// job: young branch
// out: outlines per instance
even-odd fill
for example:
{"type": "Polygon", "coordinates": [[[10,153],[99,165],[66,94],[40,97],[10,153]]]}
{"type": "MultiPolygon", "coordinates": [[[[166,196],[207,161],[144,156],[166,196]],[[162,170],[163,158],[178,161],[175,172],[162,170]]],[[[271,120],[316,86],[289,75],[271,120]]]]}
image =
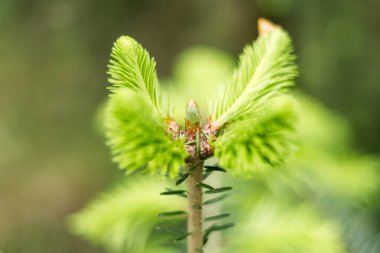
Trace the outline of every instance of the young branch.
{"type": "Polygon", "coordinates": [[[203,172],[203,160],[198,161],[194,162],[187,165],[188,172],[190,173],[187,180],[188,186],[188,231],[190,234],[188,238],[188,253],[198,253],[202,252],[203,241],[202,236],[202,188],[199,184],[202,182],[203,172]]]}

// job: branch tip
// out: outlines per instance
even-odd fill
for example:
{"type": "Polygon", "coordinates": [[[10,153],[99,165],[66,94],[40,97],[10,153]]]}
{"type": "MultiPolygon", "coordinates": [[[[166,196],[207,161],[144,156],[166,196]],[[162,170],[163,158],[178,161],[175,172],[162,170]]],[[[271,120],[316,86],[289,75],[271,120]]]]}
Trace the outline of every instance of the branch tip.
{"type": "Polygon", "coordinates": [[[261,18],[258,19],[258,29],[259,35],[263,36],[270,33],[271,32],[276,31],[274,30],[279,29],[279,26],[275,24],[267,19],[261,17],[261,18]]]}

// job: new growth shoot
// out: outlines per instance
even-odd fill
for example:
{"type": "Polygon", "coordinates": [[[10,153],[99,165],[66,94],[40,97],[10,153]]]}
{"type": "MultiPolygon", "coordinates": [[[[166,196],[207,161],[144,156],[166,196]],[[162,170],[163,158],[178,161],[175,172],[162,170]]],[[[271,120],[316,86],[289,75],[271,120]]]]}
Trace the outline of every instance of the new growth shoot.
{"type": "Polygon", "coordinates": [[[265,168],[279,164],[286,158],[292,147],[291,136],[292,125],[287,114],[270,113],[271,103],[293,85],[297,72],[291,39],[282,28],[264,19],[259,19],[258,24],[259,38],[246,47],[239,58],[239,64],[230,79],[220,85],[209,97],[208,114],[201,118],[200,110],[195,100],[191,98],[186,106],[185,123],[181,125],[183,119],[176,119],[163,101],[168,101],[167,97],[161,90],[156,72],[156,63],[146,50],[131,37],[123,36],[116,41],[113,48],[108,70],[111,94],[106,120],[108,143],[112,150],[113,158],[127,173],[141,171],[176,178],[176,186],[187,181],[187,190],[169,190],[160,194],[167,195],[177,194],[186,197],[188,201],[188,209],[163,213],[159,216],[187,214],[187,229],[177,240],[187,238],[188,253],[202,252],[210,233],[232,227],[234,223],[219,223],[219,220],[230,217],[227,213],[218,214],[208,217],[202,217],[203,204],[211,204],[225,198],[224,193],[232,188],[227,186],[216,188],[203,182],[213,172],[225,172],[248,177],[265,168]],[[214,166],[204,166],[205,159],[216,157],[219,162],[214,166]],[[203,202],[203,194],[216,194],[215,198],[203,202]],[[202,220],[216,222],[207,228],[203,227],[202,220]]]}

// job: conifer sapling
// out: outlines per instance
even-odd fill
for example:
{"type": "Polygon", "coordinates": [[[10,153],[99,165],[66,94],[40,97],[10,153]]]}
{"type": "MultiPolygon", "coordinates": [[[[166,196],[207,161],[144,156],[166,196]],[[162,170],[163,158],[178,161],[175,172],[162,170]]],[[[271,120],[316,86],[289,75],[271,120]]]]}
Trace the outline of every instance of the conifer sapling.
{"type": "Polygon", "coordinates": [[[184,122],[175,118],[169,100],[161,91],[155,68],[155,61],[142,46],[129,36],[122,36],[114,44],[108,70],[111,94],[106,120],[108,142],[113,154],[113,158],[128,174],[137,170],[177,179],[177,186],[187,180],[187,190],[168,190],[161,195],[179,194],[188,198],[188,210],[168,212],[160,215],[176,215],[186,213],[188,222],[187,230],[180,239],[188,238],[188,253],[202,252],[211,232],[231,227],[234,223],[219,223],[220,219],[227,218],[230,214],[216,214],[210,217],[202,217],[202,208],[204,204],[210,204],[223,199],[225,195],[216,195],[229,191],[231,187],[214,188],[203,181],[213,172],[229,172],[236,175],[248,176],[268,166],[273,166],[284,160],[292,146],[291,135],[292,124],[287,115],[275,115],[271,117],[266,115],[269,102],[293,85],[297,70],[291,40],[286,32],[280,27],[260,18],[258,24],[259,36],[257,40],[245,48],[239,59],[239,65],[229,80],[219,86],[214,94],[210,94],[209,115],[201,115],[196,100],[190,99],[186,107],[186,116],[184,122]],[[204,161],[212,157],[218,158],[218,164],[214,166],[204,166],[204,161]],[[205,230],[202,224],[202,220],[217,221],[205,230]],[[215,198],[203,202],[203,193],[208,194],[216,194],[215,198]]]}

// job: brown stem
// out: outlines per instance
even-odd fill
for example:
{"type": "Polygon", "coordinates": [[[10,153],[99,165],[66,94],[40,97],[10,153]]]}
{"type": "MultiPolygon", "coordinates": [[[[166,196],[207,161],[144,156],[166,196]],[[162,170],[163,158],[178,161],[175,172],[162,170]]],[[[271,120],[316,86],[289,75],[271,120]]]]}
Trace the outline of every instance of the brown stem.
{"type": "Polygon", "coordinates": [[[197,161],[187,165],[190,174],[187,180],[188,184],[188,231],[190,234],[188,237],[188,253],[200,253],[202,246],[203,242],[202,237],[202,189],[198,184],[202,182],[203,176],[203,161],[197,161]]]}

